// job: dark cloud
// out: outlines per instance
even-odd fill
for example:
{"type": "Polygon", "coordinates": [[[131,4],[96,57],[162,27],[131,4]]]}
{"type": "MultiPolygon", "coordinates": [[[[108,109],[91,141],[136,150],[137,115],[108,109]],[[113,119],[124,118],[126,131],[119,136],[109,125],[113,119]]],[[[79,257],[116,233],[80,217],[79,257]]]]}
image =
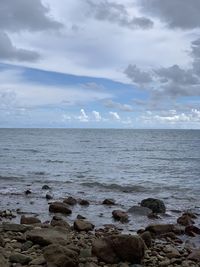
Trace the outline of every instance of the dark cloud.
{"type": "Polygon", "coordinates": [[[199,14],[200,6],[200,1],[198,0],[138,0],[138,4],[142,7],[142,11],[153,16],[159,17],[161,21],[165,22],[170,28],[175,28],[188,29],[199,28],[200,26],[200,18],[199,14]]]}
{"type": "Polygon", "coordinates": [[[119,4],[114,2],[110,2],[106,0],[103,0],[99,2],[90,0],[86,0],[90,8],[89,14],[94,16],[97,20],[108,21],[112,23],[115,23],[123,27],[126,27],[132,29],[140,28],[144,29],[148,29],[152,27],[153,27],[153,23],[149,18],[143,17],[130,17],[126,8],[123,4],[119,4]]]}
{"type": "Polygon", "coordinates": [[[27,50],[26,49],[16,48],[12,43],[7,34],[3,32],[0,32],[0,59],[9,60],[28,61],[35,61],[39,58],[39,54],[33,51],[27,50]]]}
{"type": "Polygon", "coordinates": [[[124,73],[128,76],[127,77],[131,79],[133,83],[140,84],[140,85],[150,83],[152,80],[151,76],[148,72],[142,71],[135,65],[131,65],[131,64],[125,69],[124,73]]]}
{"type": "Polygon", "coordinates": [[[0,29],[8,31],[18,32],[22,30],[37,31],[52,29],[56,29],[61,28],[62,24],[53,19],[48,15],[49,9],[42,4],[41,0],[19,0],[15,1],[11,0],[0,0],[0,29]]]}

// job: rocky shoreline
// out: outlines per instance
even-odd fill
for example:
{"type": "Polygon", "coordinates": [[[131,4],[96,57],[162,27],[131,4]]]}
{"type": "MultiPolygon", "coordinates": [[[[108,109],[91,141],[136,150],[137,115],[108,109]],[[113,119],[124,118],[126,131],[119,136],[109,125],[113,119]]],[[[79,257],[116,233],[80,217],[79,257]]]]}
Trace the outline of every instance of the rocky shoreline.
{"type": "MultiPolygon", "coordinates": [[[[111,199],[106,199],[102,200],[102,205],[107,205],[112,207],[111,212],[111,216],[116,220],[122,224],[128,223],[130,219],[129,213],[136,214],[142,214],[152,219],[154,223],[146,226],[144,229],[138,229],[137,233],[125,233],[114,224],[104,225],[98,228],[83,216],[78,214],[76,219],[71,226],[66,217],[73,212],[73,207],[78,204],[86,207],[90,205],[90,201],[83,199],[77,199],[70,197],[63,199],[63,201],[53,201],[51,195],[47,194],[46,197],[49,202],[49,211],[52,215],[51,221],[42,222],[37,216],[27,216],[21,215],[20,223],[13,223],[12,220],[16,215],[12,212],[8,210],[0,212],[0,267],[19,267],[23,266],[38,267],[96,267],[100,266],[105,267],[142,267],[167,266],[171,267],[175,266],[190,267],[200,266],[200,247],[193,246],[193,240],[200,237],[200,230],[195,223],[199,215],[189,211],[184,212],[177,220],[177,224],[158,224],[156,221],[160,214],[165,213],[166,208],[162,200],[150,198],[144,199],[139,206],[134,206],[127,211],[116,209],[115,201],[111,199]]],[[[25,194],[31,194],[31,191],[26,190],[25,194]]],[[[44,185],[44,190],[48,189],[48,185],[44,185]]]]}

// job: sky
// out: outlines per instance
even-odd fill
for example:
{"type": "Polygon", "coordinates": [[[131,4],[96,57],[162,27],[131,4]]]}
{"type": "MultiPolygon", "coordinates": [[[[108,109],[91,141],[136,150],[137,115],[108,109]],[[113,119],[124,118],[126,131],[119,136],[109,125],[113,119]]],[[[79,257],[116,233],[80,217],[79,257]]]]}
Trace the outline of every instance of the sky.
{"type": "Polygon", "coordinates": [[[0,0],[0,127],[36,127],[89,128],[156,128],[200,129],[200,0],[66,0],[0,0]]]}

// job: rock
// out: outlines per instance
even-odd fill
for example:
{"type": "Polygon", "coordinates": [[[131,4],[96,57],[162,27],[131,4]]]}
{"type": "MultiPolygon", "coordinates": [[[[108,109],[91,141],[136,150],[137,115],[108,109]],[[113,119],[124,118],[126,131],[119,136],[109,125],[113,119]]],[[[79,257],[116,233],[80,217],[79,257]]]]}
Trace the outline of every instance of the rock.
{"type": "Polygon", "coordinates": [[[170,264],[170,260],[168,259],[166,259],[162,261],[159,263],[159,266],[164,266],[162,267],[166,266],[169,266],[170,264]]]}
{"type": "Polygon", "coordinates": [[[87,218],[79,214],[77,215],[77,219],[85,219],[87,218]]]}
{"type": "Polygon", "coordinates": [[[87,206],[90,204],[89,201],[82,199],[81,198],[78,202],[80,205],[87,206]]]}
{"type": "Polygon", "coordinates": [[[80,252],[80,257],[83,258],[87,258],[92,257],[92,253],[91,248],[85,248],[87,249],[82,249],[80,252]]]}
{"type": "Polygon", "coordinates": [[[179,224],[184,226],[188,226],[192,224],[194,224],[194,222],[190,216],[186,214],[185,215],[183,214],[182,216],[177,219],[177,223],[179,223],[179,224]]]}
{"type": "Polygon", "coordinates": [[[59,213],[67,214],[71,214],[72,212],[69,208],[67,204],[60,202],[54,202],[49,205],[49,210],[50,212],[59,213]]]}
{"type": "Polygon", "coordinates": [[[47,200],[50,200],[54,198],[49,194],[47,193],[45,197],[47,200]]]}
{"type": "Polygon", "coordinates": [[[66,230],[66,229],[54,227],[55,228],[50,228],[36,229],[29,231],[26,234],[26,239],[32,241],[34,244],[38,244],[42,246],[46,246],[53,243],[57,243],[65,245],[68,241],[69,231],[66,230]]]}
{"type": "Polygon", "coordinates": [[[150,219],[159,219],[160,217],[156,214],[152,212],[146,216],[150,219]]]}
{"type": "Polygon", "coordinates": [[[200,228],[197,227],[193,225],[188,225],[190,226],[186,226],[185,229],[185,233],[190,236],[195,236],[195,234],[200,235],[200,228]]]}
{"type": "Polygon", "coordinates": [[[9,267],[10,265],[9,266],[8,262],[2,254],[0,252],[0,266],[3,267],[9,267]]]}
{"type": "Polygon", "coordinates": [[[189,260],[193,260],[199,262],[200,262],[200,249],[195,249],[197,250],[193,250],[189,255],[188,258],[189,260]]]}
{"type": "Polygon", "coordinates": [[[23,245],[22,244],[21,251],[26,251],[32,247],[33,246],[33,242],[31,241],[26,241],[23,245]]]}
{"type": "Polygon", "coordinates": [[[47,185],[43,185],[42,188],[42,190],[50,190],[51,188],[47,185]]]}
{"type": "Polygon", "coordinates": [[[4,231],[18,232],[22,232],[23,233],[27,231],[28,230],[32,229],[32,226],[27,226],[18,224],[10,223],[2,223],[2,227],[4,231]]]}
{"type": "Polygon", "coordinates": [[[28,191],[27,189],[24,193],[27,195],[31,194],[32,193],[31,190],[28,189],[28,191]]]}
{"type": "Polygon", "coordinates": [[[15,254],[11,254],[9,258],[9,261],[13,263],[19,263],[23,265],[28,264],[31,260],[32,262],[32,258],[23,254],[19,253],[13,253],[15,254]]]}
{"type": "Polygon", "coordinates": [[[58,226],[63,227],[69,230],[71,230],[71,228],[69,224],[60,217],[58,216],[53,216],[53,217],[50,224],[54,227],[54,226],[58,226]]]}
{"type": "Polygon", "coordinates": [[[164,248],[164,252],[165,252],[167,257],[170,259],[177,258],[177,257],[181,257],[181,255],[178,250],[174,247],[170,245],[166,245],[164,248]]]}
{"type": "Polygon", "coordinates": [[[115,201],[112,199],[106,199],[101,203],[104,205],[115,205],[115,201]]]}
{"type": "Polygon", "coordinates": [[[190,211],[186,211],[188,212],[184,212],[183,215],[187,215],[191,218],[193,219],[197,219],[198,218],[197,214],[194,213],[190,211]]]}
{"type": "Polygon", "coordinates": [[[141,234],[140,235],[140,236],[143,240],[148,248],[151,247],[152,243],[152,237],[150,232],[148,231],[146,231],[141,234]]]}
{"type": "Polygon", "coordinates": [[[127,210],[129,211],[127,212],[132,213],[138,215],[147,216],[152,213],[152,210],[146,207],[138,206],[133,206],[127,210]]]}
{"type": "Polygon", "coordinates": [[[165,213],[166,209],[164,202],[161,200],[152,198],[149,198],[142,200],[141,205],[142,207],[146,207],[152,210],[153,213],[165,213]]]}
{"type": "Polygon", "coordinates": [[[41,256],[37,257],[37,258],[32,260],[32,261],[28,264],[32,266],[33,265],[43,265],[47,262],[46,261],[43,256],[42,254],[41,256]]]}
{"type": "Polygon", "coordinates": [[[145,230],[146,231],[148,231],[157,235],[165,234],[166,233],[170,232],[174,232],[175,227],[174,226],[173,224],[153,224],[148,226],[147,226],[145,230]]]}
{"type": "Polygon", "coordinates": [[[41,222],[38,218],[34,217],[25,217],[23,214],[21,217],[20,223],[23,224],[30,224],[41,223],[41,222]]]}
{"type": "Polygon", "coordinates": [[[4,247],[5,243],[5,242],[4,238],[0,235],[0,246],[3,247],[4,247]]]}
{"type": "Polygon", "coordinates": [[[52,264],[52,266],[61,267],[78,267],[78,253],[65,247],[58,245],[48,245],[44,250],[44,257],[48,264],[52,264]]]}
{"type": "Polygon", "coordinates": [[[69,205],[73,205],[77,204],[77,200],[74,198],[70,196],[70,197],[67,198],[63,200],[63,202],[69,205]]]}
{"type": "Polygon", "coordinates": [[[121,261],[128,261],[128,262],[140,264],[144,256],[145,249],[145,245],[143,241],[139,236],[123,235],[115,235],[107,237],[98,239],[93,241],[92,247],[92,251],[94,255],[95,255],[101,260],[107,263],[118,263],[121,261]]]}
{"type": "Polygon", "coordinates": [[[114,219],[124,223],[124,222],[128,222],[128,215],[125,211],[119,210],[113,210],[112,215],[114,219]]]}
{"type": "Polygon", "coordinates": [[[90,231],[94,229],[94,225],[91,223],[90,222],[78,219],[76,221],[75,219],[74,225],[74,229],[78,231],[90,231]]]}

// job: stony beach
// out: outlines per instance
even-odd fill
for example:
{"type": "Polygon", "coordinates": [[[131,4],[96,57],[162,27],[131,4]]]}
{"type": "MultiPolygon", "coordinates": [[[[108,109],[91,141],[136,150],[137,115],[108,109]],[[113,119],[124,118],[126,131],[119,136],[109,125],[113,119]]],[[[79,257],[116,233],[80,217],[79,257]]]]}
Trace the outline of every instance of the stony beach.
{"type": "MultiPolygon", "coordinates": [[[[191,267],[200,266],[200,250],[199,243],[200,231],[198,223],[198,215],[191,211],[183,211],[182,214],[178,214],[176,224],[163,223],[158,223],[157,220],[161,214],[165,214],[166,210],[165,204],[162,200],[151,198],[145,199],[141,201],[140,205],[134,206],[127,210],[123,210],[118,207],[113,199],[102,199],[101,205],[110,206],[111,213],[110,215],[118,224],[106,224],[101,227],[97,227],[85,218],[84,214],[77,214],[73,223],[69,222],[68,216],[74,212],[73,210],[76,205],[81,205],[87,208],[90,204],[90,200],[82,199],[76,199],[75,197],[67,196],[62,200],[52,199],[51,195],[46,193],[47,205],[47,211],[51,216],[51,220],[45,222],[40,220],[39,216],[23,214],[23,211],[13,210],[5,210],[0,212],[0,267],[19,267],[23,266],[40,267],[88,267],[107,266],[120,267],[173,266],[191,267]],[[128,224],[130,220],[134,220],[134,214],[140,214],[149,218],[151,223],[142,229],[138,229],[137,233],[125,232],[118,225],[128,224]],[[19,221],[17,223],[16,216],[19,221]]],[[[25,196],[31,194],[31,189],[24,192],[25,196]]],[[[44,185],[42,190],[49,190],[48,185],[44,185]]]]}

